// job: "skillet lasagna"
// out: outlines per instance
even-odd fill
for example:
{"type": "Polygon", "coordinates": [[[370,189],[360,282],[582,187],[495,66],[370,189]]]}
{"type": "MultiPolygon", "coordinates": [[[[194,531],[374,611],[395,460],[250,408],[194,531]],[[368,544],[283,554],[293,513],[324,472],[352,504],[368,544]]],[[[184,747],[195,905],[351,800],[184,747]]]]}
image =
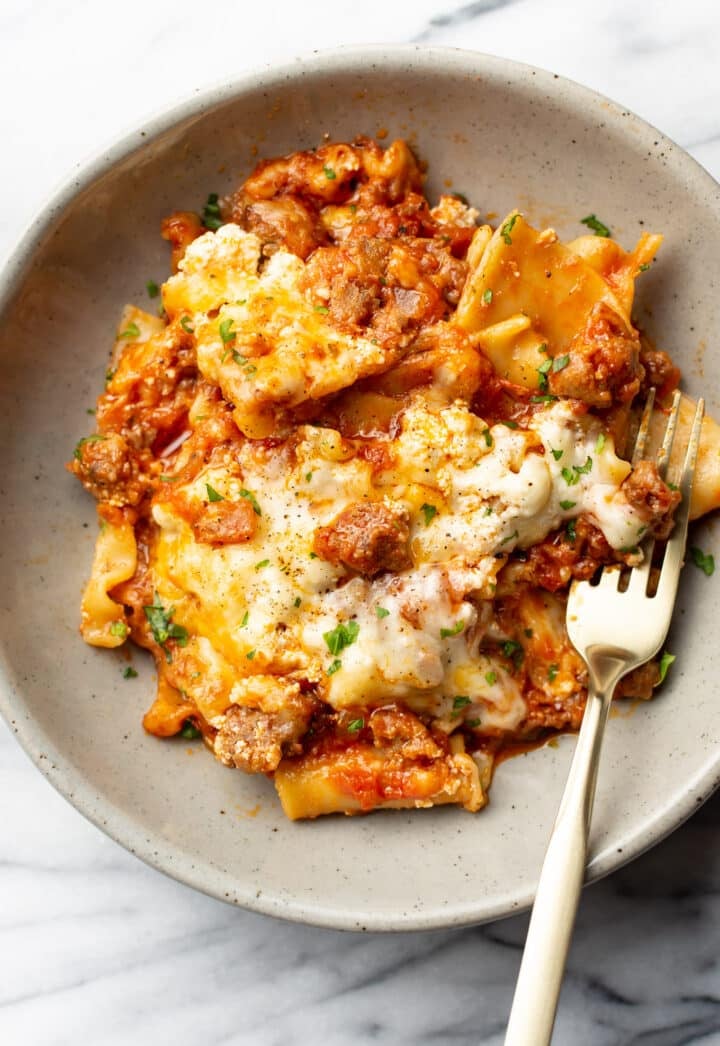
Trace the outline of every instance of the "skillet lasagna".
{"type": "MultiPolygon", "coordinates": [[[[565,598],[572,578],[590,578],[603,563],[637,563],[644,534],[667,535],[678,496],[650,461],[628,464],[634,409],[652,385],[658,392],[658,418],[680,375],[668,356],[645,341],[630,321],[635,279],[650,266],[662,237],[647,234],[627,253],[593,217],[597,234],[562,244],[552,229],[537,230],[516,210],[492,228],[459,196],[443,195],[433,208],[423,194],[421,169],[407,145],[358,140],[263,162],[237,191],[223,199],[211,194],[202,215],[179,211],[163,221],[162,234],[171,243],[173,273],[163,286],[160,317],[128,305],[123,314],[97,414],[97,432],[81,440],[68,467],[97,499],[101,524],[91,576],[82,601],[81,635],[94,646],[118,647],[129,639],[152,651],[159,685],[143,726],[158,737],[199,735],[225,765],[272,777],[289,818],[452,803],[474,812],[485,804],[494,763],[505,754],[580,725],[587,671],[565,635],[565,598]]],[[[707,420],[703,434],[693,515],[719,504],[718,426],[707,420]]],[[[627,676],[619,691],[646,699],[661,677],[654,662],[627,676]]]]}

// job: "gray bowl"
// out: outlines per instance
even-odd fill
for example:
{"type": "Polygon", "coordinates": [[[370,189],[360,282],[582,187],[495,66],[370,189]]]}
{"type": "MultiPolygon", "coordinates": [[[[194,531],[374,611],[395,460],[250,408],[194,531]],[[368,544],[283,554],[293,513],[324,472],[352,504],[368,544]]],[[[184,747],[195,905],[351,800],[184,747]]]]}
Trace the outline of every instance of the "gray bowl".
{"type": "MultiPolygon", "coordinates": [[[[468,924],[505,915],[529,905],[574,743],[572,737],[502,764],[496,774],[489,808],[477,816],[446,809],[290,824],[283,818],[271,782],[225,769],[198,745],[159,741],[143,733],[140,719],[154,691],[154,673],[145,654],[133,654],[138,679],[124,680],[122,655],[87,648],[78,636],[79,597],[91,560],[95,531],[94,504],[63,467],[76,441],[93,427],[87,413],[102,385],[114,326],[124,302],[144,303],[146,280],[161,282],[168,270],[168,253],[158,234],[159,221],[170,210],[200,208],[209,191],[225,191],[249,171],[258,158],[364,133],[407,137],[429,165],[430,196],[449,186],[468,195],[481,211],[502,213],[517,205],[536,223],[552,223],[563,237],[582,233],[578,219],[593,210],[628,247],[642,230],[662,231],[667,237],[659,261],[641,282],[636,318],[683,366],[687,388],[717,405],[717,356],[701,350],[720,330],[716,276],[720,269],[720,193],[715,182],[676,145],[616,104],[556,76],[497,58],[451,50],[393,47],[323,53],[198,95],[109,148],[61,190],[32,225],[4,271],[0,293],[0,704],[18,739],[43,773],[85,816],[150,864],[212,895],[266,913],[339,928],[412,929],[468,924]]],[[[678,655],[668,684],[651,704],[621,709],[608,729],[596,807],[589,877],[601,876],[643,851],[682,822],[719,782],[720,754],[709,623],[719,615],[717,588],[697,570],[685,576],[669,648],[678,655]]],[[[694,540],[712,548],[710,524],[694,540]]]]}

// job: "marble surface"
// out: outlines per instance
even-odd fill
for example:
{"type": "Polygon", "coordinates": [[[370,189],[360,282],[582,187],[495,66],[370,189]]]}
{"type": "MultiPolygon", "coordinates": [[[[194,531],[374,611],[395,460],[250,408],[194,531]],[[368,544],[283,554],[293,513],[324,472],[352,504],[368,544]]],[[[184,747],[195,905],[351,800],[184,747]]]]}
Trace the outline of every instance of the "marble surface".
{"type": "MultiPolygon", "coordinates": [[[[0,1044],[77,1044],[302,1044],[500,1044],[526,928],[525,916],[470,930],[410,935],[348,935],[282,923],[224,906],[147,868],[93,828],[51,789],[0,724],[0,1044]]],[[[79,161],[127,128],[193,90],[230,77],[247,66],[341,43],[417,41],[475,48],[550,68],[610,95],[664,130],[720,179],[720,7],[712,0],[665,2],[558,0],[414,0],[413,5],[367,0],[327,5],[311,0],[297,6],[268,0],[256,9],[228,0],[202,7],[163,0],[109,5],[99,0],[2,0],[0,10],[0,134],[5,204],[0,209],[0,258],[46,197],[79,161]]],[[[560,1046],[720,1046],[720,795],[716,795],[684,826],[651,852],[584,893],[554,1040],[560,1046]]]]}

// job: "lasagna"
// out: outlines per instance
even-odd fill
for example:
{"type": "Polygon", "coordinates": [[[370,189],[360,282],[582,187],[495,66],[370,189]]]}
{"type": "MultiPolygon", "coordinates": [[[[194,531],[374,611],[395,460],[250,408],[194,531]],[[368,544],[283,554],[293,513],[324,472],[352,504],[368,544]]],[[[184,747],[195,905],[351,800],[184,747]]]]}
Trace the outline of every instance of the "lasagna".
{"type": "MultiPolygon", "coordinates": [[[[571,580],[591,578],[603,564],[639,562],[644,536],[668,534],[678,495],[649,461],[628,462],[636,409],[651,386],[657,390],[658,419],[680,376],[670,358],[643,338],[631,321],[635,279],[650,267],[662,237],[645,233],[631,251],[623,250],[593,216],[596,233],[563,244],[552,229],[537,230],[516,210],[492,227],[461,196],[446,194],[432,207],[423,192],[423,173],[408,145],[359,139],[263,162],[233,194],[209,197],[202,214],[178,211],[163,222],[162,234],[172,247],[172,273],[163,286],[159,316],[129,305],[122,314],[93,433],[81,440],[68,467],[97,499],[101,526],[81,613],[81,636],[92,645],[111,648],[132,640],[152,653],[157,666],[157,695],[142,722],[156,737],[201,736],[222,764],[271,777],[289,818],[451,803],[476,812],[486,803],[493,767],[504,755],[580,725],[588,672],[564,632],[565,600],[571,580]]],[[[719,504],[718,428],[706,420],[695,489],[695,516],[719,504]]],[[[661,678],[655,662],[628,675],[618,691],[646,699],[661,678]]]]}

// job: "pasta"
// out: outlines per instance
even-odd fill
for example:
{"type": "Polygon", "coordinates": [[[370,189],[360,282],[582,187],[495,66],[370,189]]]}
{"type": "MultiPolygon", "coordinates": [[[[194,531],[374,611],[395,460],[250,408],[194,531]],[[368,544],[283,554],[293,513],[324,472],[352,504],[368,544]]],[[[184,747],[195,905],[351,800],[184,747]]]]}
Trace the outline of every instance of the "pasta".
{"type": "MultiPolygon", "coordinates": [[[[476,812],[486,803],[494,765],[504,754],[580,725],[586,694],[586,670],[564,631],[565,598],[572,578],[590,578],[601,564],[639,562],[644,536],[668,534],[678,496],[648,460],[632,467],[627,458],[636,406],[651,383],[658,391],[657,421],[680,376],[669,357],[637,332],[631,318],[635,279],[652,263],[662,237],[644,234],[630,253],[606,236],[583,236],[566,245],[513,210],[493,231],[463,199],[446,193],[433,208],[423,194],[421,170],[407,144],[357,140],[264,162],[223,201],[211,193],[202,216],[180,211],[163,222],[175,269],[162,288],[162,317],[128,305],[121,318],[94,434],[81,440],[68,467],[97,499],[101,526],[90,580],[83,596],[81,634],[92,645],[114,647],[130,639],[152,652],[158,669],[158,694],[143,723],[156,737],[199,734],[225,765],[272,777],[289,818],[451,804],[476,812]]],[[[720,429],[709,419],[704,428],[693,513],[706,513],[720,504],[720,429]]],[[[662,673],[656,662],[627,676],[621,691],[649,698],[662,673]]]]}

